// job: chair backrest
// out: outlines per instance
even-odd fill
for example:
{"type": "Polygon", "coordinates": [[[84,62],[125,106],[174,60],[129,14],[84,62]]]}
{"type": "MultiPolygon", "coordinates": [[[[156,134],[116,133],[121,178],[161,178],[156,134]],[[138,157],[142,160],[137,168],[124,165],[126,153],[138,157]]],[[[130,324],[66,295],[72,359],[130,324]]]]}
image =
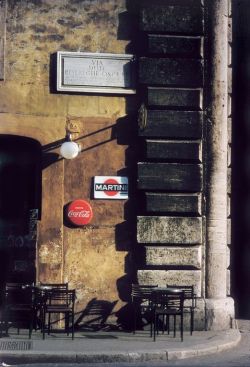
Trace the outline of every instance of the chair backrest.
{"type": "Polygon", "coordinates": [[[60,305],[60,307],[64,307],[62,306],[74,308],[75,299],[76,297],[75,290],[72,290],[58,289],[55,288],[46,292],[46,296],[47,300],[46,301],[47,305],[60,305]]]}
{"type": "Polygon", "coordinates": [[[135,301],[141,300],[141,301],[145,300],[149,300],[151,296],[153,288],[157,288],[157,285],[146,285],[132,284],[132,290],[131,294],[132,302],[135,301]]]}
{"type": "Polygon", "coordinates": [[[167,285],[167,288],[173,288],[178,289],[183,291],[184,295],[184,300],[191,300],[192,302],[192,307],[195,308],[196,306],[196,294],[194,292],[194,286],[192,285],[167,285]]]}
{"type": "Polygon", "coordinates": [[[152,306],[155,308],[159,308],[163,310],[165,309],[166,310],[179,311],[183,310],[184,298],[184,292],[180,290],[179,292],[174,292],[176,293],[169,292],[166,290],[157,290],[154,292],[153,290],[151,298],[152,306]]]}
{"type": "Polygon", "coordinates": [[[68,283],[40,283],[40,287],[55,289],[69,290],[68,289],[68,283]]]}
{"type": "Polygon", "coordinates": [[[4,298],[4,302],[5,306],[16,304],[32,304],[33,300],[33,289],[32,284],[16,283],[6,283],[5,287],[4,298]]]}

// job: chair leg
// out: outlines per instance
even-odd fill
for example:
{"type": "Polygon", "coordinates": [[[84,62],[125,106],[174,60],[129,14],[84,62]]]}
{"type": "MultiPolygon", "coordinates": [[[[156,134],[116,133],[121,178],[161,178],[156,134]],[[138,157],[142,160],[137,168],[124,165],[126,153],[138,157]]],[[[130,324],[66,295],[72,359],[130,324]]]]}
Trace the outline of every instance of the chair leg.
{"type": "Polygon", "coordinates": [[[183,313],[181,313],[181,326],[180,324],[181,328],[181,341],[183,341],[183,313]]]}
{"type": "Polygon", "coordinates": [[[43,311],[41,316],[42,318],[42,329],[43,339],[45,339],[45,327],[46,317],[46,313],[47,312],[43,311]]]}
{"type": "Polygon", "coordinates": [[[69,334],[69,322],[70,316],[68,312],[65,314],[65,330],[67,333],[67,337],[69,334]]]}
{"type": "Polygon", "coordinates": [[[51,326],[51,315],[52,314],[48,313],[48,334],[50,334],[51,326]]]}
{"type": "Polygon", "coordinates": [[[176,337],[176,315],[172,315],[174,316],[174,337],[176,337]]]}
{"type": "Polygon", "coordinates": [[[190,334],[192,335],[193,334],[194,326],[194,313],[193,309],[191,309],[190,320],[190,334]]]}
{"type": "Polygon", "coordinates": [[[136,328],[136,315],[137,317],[136,312],[136,307],[137,306],[133,305],[133,334],[135,334],[136,328]]]}
{"type": "Polygon", "coordinates": [[[34,311],[31,311],[31,317],[29,325],[29,339],[31,339],[32,332],[34,325],[33,326],[34,320],[34,311]]]}
{"type": "Polygon", "coordinates": [[[158,319],[155,313],[154,318],[153,324],[154,322],[153,329],[153,336],[154,342],[156,339],[156,328],[158,328],[157,323],[158,325],[158,319]]]}
{"type": "Polygon", "coordinates": [[[72,341],[74,338],[74,313],[73,311],[71,319],[72,323],[72,341]]]}

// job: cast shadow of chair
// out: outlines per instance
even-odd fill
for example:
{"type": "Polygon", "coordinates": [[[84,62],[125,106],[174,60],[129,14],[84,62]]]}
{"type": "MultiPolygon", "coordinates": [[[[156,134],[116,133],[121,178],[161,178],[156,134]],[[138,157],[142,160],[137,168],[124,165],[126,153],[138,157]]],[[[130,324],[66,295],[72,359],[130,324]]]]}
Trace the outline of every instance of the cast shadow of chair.
{"type": "Polygon", "coordinates": [[[104,300],[99,300],[94,298],[89,301],[84,310],[78,313],[78,318],[75,322],[75,329],[78,330],[85,331],[83,330],[90,331],[97,331],[101,330],[106,329],[110,326],[107,321],[110,315],[111,316],[114,308],[117,303],[117,301],[112,302],[104,300]]]}

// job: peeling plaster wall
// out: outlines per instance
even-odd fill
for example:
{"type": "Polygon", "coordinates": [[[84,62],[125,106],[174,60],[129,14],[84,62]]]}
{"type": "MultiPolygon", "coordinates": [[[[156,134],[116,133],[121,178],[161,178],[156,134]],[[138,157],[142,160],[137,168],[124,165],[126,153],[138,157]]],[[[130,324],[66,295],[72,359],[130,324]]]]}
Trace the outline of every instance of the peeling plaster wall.
{"type": "Polygon", "coordinates": [[[49,282],[68,281],[70,286],[77,289],[77,309],[81,311],[92,298],[113,302],[119,301],[115,309],[121,308],[124,295],[119,294],[119,283],[126,279],[126,268],[134,234],[131,226],[126,221],[126,215],[133,212],[133,207],[124,201],[95,201],[91,199],[92,177],[96,175],[129,175],[134,169],[127,166],[128,161],[132,162],[130,144],[133,136],[134,114],[137,108],[137,101],[135,96],[126,97],[120,96],[81,94],[65,94],[55,93],[54,79],[55,73],[52,55],[58,51],[70,51],[124,53],[134,52],[130,47],[133,30],[129,18],[125,0],[81,0],[29,0],[18,1],[8,0],[7,5],[4,68],[4,80],[0,80],[0,134],[10,134],[33,137],[41,143],[43,150],[42,193],[42,210],[39,225],[37,257],[37,280],[49,282]],[[64,206],[72,200],[79,198],[86,199],[92,204],[94,215],[92,222],[84,228],[78,229],[64,225],[63,214],[64,206]],[[79,131],[77,136],[82,147],[82,152],[74,161],[64,161],[58,156],[60,142],[65,136],[65,121],[73,122],[79,131]]]}

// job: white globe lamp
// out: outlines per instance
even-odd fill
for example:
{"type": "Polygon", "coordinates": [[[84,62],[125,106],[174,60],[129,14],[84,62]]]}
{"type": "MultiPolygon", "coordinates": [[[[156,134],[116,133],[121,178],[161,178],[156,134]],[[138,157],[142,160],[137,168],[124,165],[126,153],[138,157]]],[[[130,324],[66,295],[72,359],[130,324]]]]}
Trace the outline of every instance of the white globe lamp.
{"type": "Polygon", "coordinates": [[[63,158],[68,159],[72,159],[76,158],[80,151],[80,147],[77,143],[72,141],[70,136],[67,137],[68,140],[63,143],[60,148],[60,153],[63,158]]]}

